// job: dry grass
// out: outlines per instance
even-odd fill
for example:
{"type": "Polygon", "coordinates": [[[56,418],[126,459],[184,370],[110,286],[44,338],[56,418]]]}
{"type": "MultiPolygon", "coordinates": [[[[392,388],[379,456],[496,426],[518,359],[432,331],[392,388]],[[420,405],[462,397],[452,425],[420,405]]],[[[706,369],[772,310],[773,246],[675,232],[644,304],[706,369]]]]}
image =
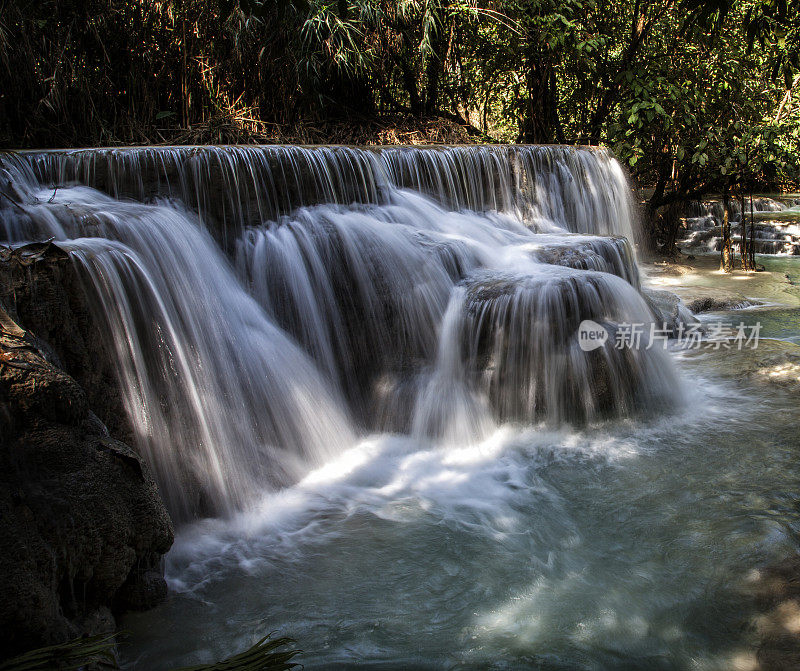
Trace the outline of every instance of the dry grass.
{"type": "Polygon", "coordinates": [[[179,144],[191,145],[214,144],[299,144],[306,145],[329,144],[364,145],[397,145],[464,144],[476,142],[476,138],[463,127],[452,121],[438,117],[421,119],[409,116],[396,116],[364,121],[331,121],[320,123],[303,121],[290,125],[268,123],[255,119],[251,109],[232,107],[220,110],[207,122],[195,124],[190,128],[177,131],[159,130],[155,136],[148,139],[147,144],[179,144]]]}

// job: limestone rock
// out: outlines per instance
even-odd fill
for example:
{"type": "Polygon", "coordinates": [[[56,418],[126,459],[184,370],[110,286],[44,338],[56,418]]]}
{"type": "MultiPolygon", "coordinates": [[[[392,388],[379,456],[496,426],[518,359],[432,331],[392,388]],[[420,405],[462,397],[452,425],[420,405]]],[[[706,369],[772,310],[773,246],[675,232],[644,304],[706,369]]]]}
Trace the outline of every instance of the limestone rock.
{"type": "Polygon", "coordinates": [[[761,338],[756,348],[747,347],[740,350],[733,348],[698,352],[693,355],[706,357],[719,374],[739,381],[780,388],[796,393],[800,390],[800,345],[786,341],[761,338]]]}
{"type": "Polygon", "coordinates": [[[657,323],[663,324],[676,337],[681,324],[685,326],[700,323],[677,295],[668,291],[643,288],[641,292],[649,306],[657,323]]]}
{"type": "Polygon", "coordinates": [[[743,298],[729,297],[731,298],[717,298],[710,296],[706,296],[695,299],[688,304],[688,309],[695,313],[734,310],[741,309],[759,304],[760,302],[743,298]]]}
{"type": "Polygon", "coordinates": [[[100,315],[93,310],[87,299],[83,284],[69,256],[51,244],[47,249],[38,253],[35,262],[29,264],[26,259],[0,262],[0,300],[13,320],[24,327],[28,343],[38,349],[49,362],[72,378],[83,390],[87,404],[115,438],[128,443],[132,442],[132,435],[116,380],[115,361],[105,349],[99,325],[100,315]]]}
{"type": "MultiPolygon", "coordinates": [[[[111,437],[104,423],[90,410],[89,395],[74,377],[52,362],[59,354],[13,322],[6,305],[0,302],[0,517],[0,629],[0,659],[33,647],[63,642],[76,635],[100,633],[114,629],[113,612],[151,606],[165,595],[166,587],[160,571],[161,558],[173,541],[171,522],[147,467],[127,445],[111,437]]],[[[93,364],[84,343],[67,331],[58,335],[63,353],[83,351],[87,367],[93,364]]],[[[66,304],[61,325],[74,318],[66,304]]],[[[19,293],[34,300],[31,286],[19,293]]],[[[0,271],[8,286],[9,270],[4,266],[0,271]]],[[[46,292],[45,303],[58,300],[46,292]]],[[[42,314],[41,324],[55,316],[42,314]]],[[[84,370],[85,379],[91,379],[91,371],[84,370]]]]}

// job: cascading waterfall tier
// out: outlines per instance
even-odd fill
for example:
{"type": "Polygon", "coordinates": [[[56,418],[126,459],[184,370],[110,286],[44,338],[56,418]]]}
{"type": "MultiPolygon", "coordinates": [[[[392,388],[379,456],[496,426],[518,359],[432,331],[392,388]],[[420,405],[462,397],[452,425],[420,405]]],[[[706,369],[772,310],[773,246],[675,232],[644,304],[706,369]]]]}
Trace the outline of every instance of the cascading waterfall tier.
{"type": "Polygon", "coordinates": [[[271,221],[302,206],[321,204],[381,203],[398,187],[421,192],[452,210],[492,211],[510,214],[535,228],[545,229],[553,224],[572,232],[622,235],[633,242],[634,229],[629,184],[620,165],[606,150],[556,147],[500,146],[406,147],[370,147],[227,146],[62,150],[18,153],[16,158],[30,168],[41,184],[85,184],[115,197],[147,201],[161,197],[175,198],[196,211],[220,240],[236,239],[244,226],[271,221]]]}
{"type": "Polygon", "coordinates": [[[578,347],[577,328],[587,318],[613,329],[621,322],[648,324],[653,318],[639,292],[639,276],[630,242],[636,229],[630,190],[620,165],[605,151],[561,147],[321,148],[263,147],[144,148],[26,152],[1,157],[0,238],[12,243],[54,237],[71,252],[106,328],[130,422],[173,512],[184,519],[202,512],[225,513],[246,505],[261,489],[285,485],[342,449],[362,431],[393,431],[447,444],[475,440],[501,421],[583,422],[669,404],[677,392],[669,361],[658,349],[616,350],[612,339],[590,353],[578,347]]]}
{"type": "MultiPolygon", "coordinates": [[[[789,198],[786,203],[767,197],[757,197],[745,200],[745,219],[748,239],[752,238],[755,254],[767,254],[800,255],[800,208],[789,198]]],[[[681,232],[678,242],[685,249],[694,252],[719,252],[722,247],[722,225],[725,211],[725,207],[722,200],[693,202],[686,210],[685,228],[681,232]]],[[[730,199],[727,204],[728,215],[731,226],[731,239],[735,246],[741,241],[742,213],[741,200],[730,199]]]]}

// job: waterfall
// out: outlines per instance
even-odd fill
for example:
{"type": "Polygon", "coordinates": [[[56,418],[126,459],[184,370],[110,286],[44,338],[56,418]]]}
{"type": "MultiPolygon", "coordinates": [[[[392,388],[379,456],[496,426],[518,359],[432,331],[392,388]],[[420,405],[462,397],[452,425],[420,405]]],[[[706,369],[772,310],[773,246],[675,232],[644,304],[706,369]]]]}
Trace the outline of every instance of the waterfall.
{"type": "Polygon", "coordinates": [[[612,340],[588,353],[577,346],[577,325],[589,318],[614,330],[619,323],[649,323],[653,318],[639,292],[639,277],[631,244],[636,234],[635,211],[625,173],[605,151],[559,147],[319,148],[266,146],[144,148],[24,152],[0,156],[0,239],[10,243],[55,237],[71,255],[106,331],[109,350],[118,362],[120,387],[138,446],[151,464],[171,511],[183,520],[201,513],[225,514],[247,505],[260,490],[288,485],[353,442],[360,432],[407,432],[418,440],[454,444],[476,440],[500,422],[584,422],[666,406],[675,399],[677,386],[667,356],[657,349],[616,349],[612,340]]]}
{"type": "Polygon", "coordinates": [[[22,152],[16,155],[43,184],[87,184],[117,198],[132,198],[143,202],[159,197],[173,198],[196,210],[223,244],[236,239],[245,226],[273,220],[300,207],[319,204],[381,203],[398,188],[413,190],[430,196],[451,210],[493,211],[510,214],[533,228],[544,229],[554,225],[572,232],[622,235],[632,242],[635,230],[630,191],[623,168],[607,151],[599,149],[576,150],[568,147],[504,146],[419,148],[415,147],[378,147],[212,146],[69,150],[22,152]]]}

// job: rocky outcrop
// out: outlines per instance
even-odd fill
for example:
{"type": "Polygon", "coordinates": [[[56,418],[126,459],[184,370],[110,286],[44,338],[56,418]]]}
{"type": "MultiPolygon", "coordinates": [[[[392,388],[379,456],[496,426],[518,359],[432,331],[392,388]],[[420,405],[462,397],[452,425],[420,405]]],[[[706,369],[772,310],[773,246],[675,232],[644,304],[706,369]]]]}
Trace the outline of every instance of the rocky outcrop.
{"type": "Polygon", "coordinates": [[[689,310],[693,313],[712,312],[719,311],[738,310],[757,305],[761,305],[760,301],[749,299],[732,297],[726,298],[717,298],[710,296],[706,296],[691,301],[688,305],[689,310]]]}
{"type": "Polygon", "coordinates": [[[464,351],[469,359],[466,369],[475,371],[497,417],[504,421],[539,419],[580,423],[607,416],[628,416],[654,403],[668,404],[672,395],[672,378],[657,374],[662,368],[659,347],[618,346],[617,329],[640,309],[642,328],[648,317],[633,288],[627,287],[628,293],[620,292],[620,284],[603,273],[564,272],[540,277],[519,276],[482,271],[474,273],[465,280],[465,311],[462,337],[464,351]],[[579,331],[585,321],[592,321],[606,333],[598,348],[583,350],[579,344],[579,331]]]}
{"type": "Polygon", "coordinates": [[[133,443],[132,434],[117,383],[115,360],[106,350],[98,320],[101,316],[90,305],[81,279],[68,254],[52,243],[36,243],[16,248],[13,253],[0,249],[0,302],[4,304],[11,317],[24,326],[37,348],[44,352],[48,360],[74,378],[86,394],[89,406],[108,428],[111,435],[129,444],[133,443]]]}
{"type": "Polygon", "coordinates": [[[685,328],[689,325],[699,323],[692,313],[683,303],[679,296],[669,291],[643,288],[642,293],[657,323],[662,324],[672,335],[677,337],[681,327],[685,328]]]}
{"type": "MultiPolygon", "coordinates": [[[[165,597],[166,587],[160,569],[161,558],[172,543],[172,525],[147,467],[131,449],[111,435],[105,424],[92,409],[92,401],[110,393],[109,364],[101,355],[81,293],[71,294],[72,266],[56,249],[17,254],[0,263],[0,501],[0,630],[0,659],[32,647],[65,641],[76,635],[113,630],[115,612],[150,607],[165,597]],[[35,332],[23,329],[18,323],[21,313],[37,326],[35,332]],[[65,360],[81,373],[82,383],[63,369],[65,360]],[[88,394],[83,384],[95,385],[88,394]]],[[[114,405],[113,398],[100,403],[107,417],[114,405]]]]}
{"type": "Polygon", "coordinates": [[[593,270],[611,273],[624,279],[638,289],[640,285],[639,271],[629,242],[624,238],[616,236],[594,236],[588,237],[568,236],[558,240],[545,243],[531,251],[531,257],[543,263],[568,267],[584,270],[593,270]]]}

